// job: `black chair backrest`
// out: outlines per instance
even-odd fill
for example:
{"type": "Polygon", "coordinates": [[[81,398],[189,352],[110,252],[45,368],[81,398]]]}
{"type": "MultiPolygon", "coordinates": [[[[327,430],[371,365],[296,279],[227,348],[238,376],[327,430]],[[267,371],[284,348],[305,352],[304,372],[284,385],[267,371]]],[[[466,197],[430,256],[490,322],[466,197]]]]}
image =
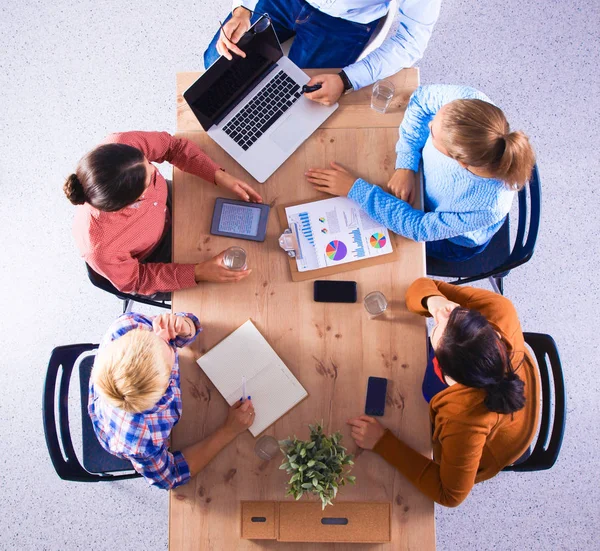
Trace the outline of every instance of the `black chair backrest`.
{"type": "Polygon", "coordinates": [[[541,185],[537,165],[535,165],[529,182],[518,194],[518,223],[515,241],[511,248],[508,216],[502,227],[492,239],[491,243],[483,252],[464,262],[451,262],[427,257],[427,271],[428,275],[455,278],[460,278],[450,283],[457,284],[462,284],[497,276],[504,277],[511,270],[529,261],[534,251],[539,231],[541,215],[541,185]]]}
{"type": "Polygon", "coordinates": [[[171,309],[171,304],[167,301],[156,300],[139,295],[133,295],[119,291],[109,280],[96,272],[86,263],[86,268],[90,282],[96,287],[115,296],[124,301],[131,301],[152,306],[168,309],[171,309]]]}
{"type": "Polygon", "coordinates": [[[536,471],[549,469],[555,464],[561,448],[566,420],[566,391],[560,358],[556,344],[552,337],[546,334],[532,333],[524,333],[525,341],[532,349],[536,358],[540,376],[542,398],[539,433],[529,456],[525,460],[503,469],[511,471],[536,471]]]}
{"type": "MultiPolygon", "coordinates": [[[[106,465],[113,471],[127,471],[123,474],[114,474],[114,472],[90,472],[81,465],[75,452],[70,432],[68,408],[69,385],[73,369],[80,356],[98,348],[97,344],[86,343],[58,347],[53,350],[48,366],[42,400],[42,408],[44,429],[47,446],[53,466],[61,479],[73,481],[92,482],[133,478],[141,476],[134,471],[130,462],[114,457],[103,449],[97,441],[95,450],[88,443],[87,450],[92,449],[96,457],[90,463],[106,465]],[[59,386],[58,397],[56,393],[57,382],[59,386]],[[56,414],[58,414],[58,432],[56,414]]],[[[81,389],[87,389],[90,371],[89,365],[80,370],[80,379],[81,389]]],[[[87,395],[81,396],[87,406],[87,395]]],[[[90,419],[82,418],[85,431],[85,423],[90,419]]]]}

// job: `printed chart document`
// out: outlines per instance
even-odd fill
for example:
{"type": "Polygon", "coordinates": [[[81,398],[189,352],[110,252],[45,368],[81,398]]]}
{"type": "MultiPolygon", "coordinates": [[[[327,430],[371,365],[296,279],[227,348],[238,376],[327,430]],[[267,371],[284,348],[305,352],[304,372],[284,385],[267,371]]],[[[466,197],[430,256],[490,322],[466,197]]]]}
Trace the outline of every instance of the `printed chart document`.
{"type": "Polygon", "coordinates": [[[197,362],[230,406],[242,397],[242,377],[246,378],[246,392],[251,397],[255,410],[255,419],[249,430],[255,436],[262,432],[309,395],[250,320],[249,320],[200,358],[197,362]]]}
{"type": "Polygon", "coordinates": [[[299,253],[296,257],[298,272],[313,270],[391,253],[393,249],[388,230],[372,219],[353,201],[345,197],[337,197],[285,208],[290,229],[295,234],[299,247],[299,253]]]}

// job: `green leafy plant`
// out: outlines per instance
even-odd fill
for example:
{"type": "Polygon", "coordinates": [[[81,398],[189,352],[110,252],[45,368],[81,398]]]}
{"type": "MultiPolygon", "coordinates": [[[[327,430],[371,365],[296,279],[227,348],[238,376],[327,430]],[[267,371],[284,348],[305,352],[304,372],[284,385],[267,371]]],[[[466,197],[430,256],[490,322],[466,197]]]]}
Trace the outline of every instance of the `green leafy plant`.
{"type": "Polygon", "coordinates": [[[355,484],[355,477],[348,475],[353,464],[353,456],[341,445],[342,434],[337,432],[329,436],[323,434],[322,424],[309,425],[310,431],[310,438],[307,442],[296,438],[279,441],[280,448],[285,457],[279,468],[292,475],[288,483],[289,487],[286,495],[292,495],[297,501],[305,494],[313,494],[318,495],[322,503],[322,510],[327,505],[332,505],[332,501],[336,496],[340,486],[344,486],[347,482],[355,484]]]}

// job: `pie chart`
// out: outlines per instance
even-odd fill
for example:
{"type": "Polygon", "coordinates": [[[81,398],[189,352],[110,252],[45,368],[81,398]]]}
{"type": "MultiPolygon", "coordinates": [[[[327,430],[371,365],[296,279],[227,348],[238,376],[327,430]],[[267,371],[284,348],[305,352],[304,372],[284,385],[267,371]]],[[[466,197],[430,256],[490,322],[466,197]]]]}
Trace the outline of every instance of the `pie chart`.
{"type": "Polygon", "coordinates": [[[370,238],[370,244],[373,248],[380,249],[385,247],[387,241],[385,236],[378,232],[373,234],[370,238]]]}
{"type": "Polygon", "coordinates": [[[347,253],[347,247],[343,242],[338,240],[334,240],[326,246],[326,253],[328,257],[332,260],[337,261],[344,259],[347,253]]]}

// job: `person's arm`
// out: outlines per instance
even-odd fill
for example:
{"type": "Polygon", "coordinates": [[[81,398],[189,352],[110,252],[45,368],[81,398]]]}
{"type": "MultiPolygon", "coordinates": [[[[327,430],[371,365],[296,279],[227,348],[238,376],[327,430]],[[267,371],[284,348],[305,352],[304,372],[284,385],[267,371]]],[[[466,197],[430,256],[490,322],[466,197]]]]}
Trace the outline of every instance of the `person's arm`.
{"type": "Polygon", "coordinates": [[[196,286],[195,264],[161,263],[141,263],[126,252],[115,252],[104,249],[86,259],[93,269],[108,279],[119,290],[126,293],[133,293],[143,295],[149,295],[159,292],[169,292],[196,286]]]}
{"type": "Polygon", "coordinates": [[[422,154],[422,150],[430,134],[429,124],[440,109],[446,104],[458,99],[479,99],[490,102],[489,98],[477,90],[471,87],[455,85],[429,85],[418,87],[411,96],[399,130],[399,137],[396,147],[396,169],[408,169],[417,173],[422,154]]]}
{"type": "Polygon", "coordinates": [[[469,232],[488,227],[498,221],[499,214],[492,211],[446,212],[424,212],[414,208],[406,202],[386,192],[382,188],[368,183],[361,179],[357,179],[350,190],[348,197],[353,200],[372,218],[387,228],[400,235],[419,242],[440,240],[462,235],[469,232]]]}
{"type": "Polygon", "coordinates": [[[140,149],[149,162],[161,163],[167,161],[181,170],[200,177],[211,183],[215,183],[215,174],[220,168],[201,148],[189,140],[175,137],[166,132],[154,132],[132,131],[130,132],[116,133],[111,135],[106,139],[106,143],[122,143],[140,149]]]}
{"type": "Polygon", "coordinates": [[[525,351],[523,334],[517,313],[511,301],[503,296],[488,290],[467,286],[456,286],[445,282],[424,278],[419,278],[411,284],[406,294],[406,304],[409,311],[425,316],[429,316],[426,304],[426,299],[431,296],[441,296],[458,304],[462,307],[479,311],[501,333],[513,350],[518,351],[525,351]]]}
{"type": "Polygon", "coordinates": [[[262,202],[261,196],[247,183],[231,175],[211,160],[209,156],[198,146],[191,141],[184,138],[177,138],[166,132],[151,132],[133,131],[109,135],[106,141],[126,144],[141,150],[146,158],[151,162],[161,163],[167,161],[181,170],[200,177],[209,182],[229,191],[245,201],[262,202]]]}
{"type": "Polygon", "coordinates": [[[440,436],[441,448],[441,457],[438,463],[422,455],[403,442],[386,429],[383,436],[374,447],[373,451],[382,457],[399,471],[420,491],[435,502],[448,507],[455,507],[464,501],[473,487],[486,439],[486,429],[448,421],[440,436]]]}
{"type": "Polygon", "coordinates": [[[379,47],[364,58],[343,69],[355,90],[396,73],[403,68],[411,66],[421,58],[426,48],[436,22],[439,16],[441,0],[401,0],[398,7],[399,11],[398,20],[393,23],[398,26],[395,33],[387,37],[379,47]]]}
{"type": "Polygon", "coordinates": [[[230,407],[225,424],[203,440],[187,447],[181,451],[186,460],[192,477],[197,474],[224,448],[240,434],[250,427],[254,420],[254,409],[251,400],[248,399],[243,402],[238,402],[230,407]]]}
{"type": "Polygon", "coordinates": [[[158,447],[153,446],[150,442],[150,437],[147,438],[149,446],[145,448],[145,453],[132,454],[127,456],[135,469],[139,473],[153,486],[163,489],[171,489],[186,483],[190,480],[191,476],[189,467],[182,453],[178,451],[170,452],[165,445],[158,447]]]}

